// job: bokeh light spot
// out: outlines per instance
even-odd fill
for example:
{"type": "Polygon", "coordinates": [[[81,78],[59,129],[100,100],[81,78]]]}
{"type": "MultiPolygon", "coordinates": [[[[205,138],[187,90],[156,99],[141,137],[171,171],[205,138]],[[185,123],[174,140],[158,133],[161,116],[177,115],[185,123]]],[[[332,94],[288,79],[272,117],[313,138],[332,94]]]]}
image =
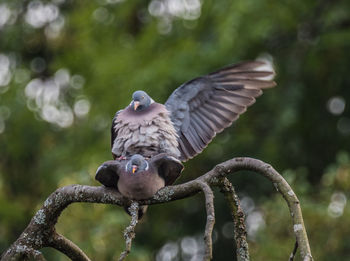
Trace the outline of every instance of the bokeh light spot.
{"type": "Polygon", "coordinates": [[[109,17],[109,13],[107,9],[103,7],[100,7],[96,9],[93,13],[93,18],[97,21],[102,23],[107,21],[109,17]]]}
{"type": "Polygon", "coordinates": [[[233,222],[226,222],[222,227],[222,233],[224,237],[228,239],[232,239],[234,236],[234,226],[233,222]]]}
{"type": "Polygon", "coordinates": [[[45,27],[45,35],[49,38],[53,39],[57,38],[60,34],[64,26],[65,22],[65,21],[64,17],[60,15],[57,19],[50,23],[45,27]]]}
{"type": "Polygon", "coordinates": [[[5,120],[6,120],[10,117],[11,113],[11,110],[6,106],[0,106],[0,118],[1,118],[5,120]]]}
{"type": "Polygon", "coordinates": [[[169,34],[172,29],[172,23],[173,19],[177,18],[185,20],[195,20],[199,18],[201,14],[201,0],[154,0],[149,3],[148,9],[149,15],[159,18],[158,27],[158,32],[161,34],[169,34]]]}
{"type": "Polygon", "coordinates": [[[261,211],[254,211],[248,215],[246,219],[247,231],[249,238],[253,239],[256,237],[258,230],[264,227],[265,227],[265,221],[261,211]]]}
{"type": "Polygon", "coordinates": [[[340,192],[334,192],[331,197],[331,201],[328,207],[328,215],[334,218],[336,218],[342,216],[347,202],[347,199],[344,193],[340,192]]]}
{"type": "Polygon", "coordinates": [[[8,85],[11,79],[12,75],[10,71],[10,61],[9,57],[3,54],[0,54],[0,87],[8,85]]]}
{"type": "MultiPolygon", "coordinates": [[[[62,128],[70,127],[74,121],[74,112],[79,117],[83,117],[88,114],[90,108],[90,104],[88,100],[82,98],[75,103],[72,108],[70,107],[65,99],[65,89],[73,87],[69,71],[64,68],[60,68],[53,76],[46,79],[36,78],[31,80],[26,86],[24,92],[27,99],[27,106],[30,110],[38,112],[39,116],[46,121],[54,124],[62,128]]],[[[82,85],[83,79],[80,75],[77,82],[81,82],[77,85],[82,85]]]]}
{"type": "Polygon", "coordinates": [[[44,71],[46,68],[46,62],[43,58],[39,57],[34,58],[31,62],[30,65],[31,70],[36,73],[40,73],[44,71]]]}
{"type": "Polygon", "coordinates": [[[255,206],[254,200],[251,198],[247,196],[243,196],[245,197],[242,197],[241,202],[240,200],[241,206],[242,208],[244,213],[248,214],[250,213],[254,210],[255,206]]]}
{"type": "Polygon", "coordinates": [[[30,78],[30,71],[26,69],[16,69],[15,71],[14,78],[15,82],[20,84],[23,83],[27,82],[30,78]]]}
{"type": "Polygon", "coordinates": [[[77,101],[76,101],[74,105],[74,112],[76,116],[81,118],[86,116],[89,112],[90,108],[90,102],[86,99],[81,99],[77,101]]]}
{"type": "Polygon", "coordinates": [[[5,124],[4,120],[0,117],[0,134],[2,134],[5,130],[5,124]]]}
{"type": "Polygon", "coordinates": [[[338,115],[342,114],[345,108],[346,103],[344,99],[345,98],[343,98],[339,96],[335,96],[330,98],[327,103],[327,107],[330,113],[335,114],[333,115],[338,115]]]}
{"type": "Polygon", "coordinates": [[[28,5],[27,11],[25,15],[25,21],[30,25],[35,28],[40,28],[47,24],[48,23],[54,21],[59,15],[59,10],[57,6],[53,4],[49,3],[50,4],[44,4],[40,1],[31,1],[28,5]]]}
{"type": "Polygon", "coordinates": [[[75,89],[81,89],[83,86],[85,82],[85,80],[83,76],[79,75],[73,75],[70,80],[70,82],[71,86],[75,89]]]}
{"type": "Polygon", "coordinates": [[[64,68],[62,68],[57,71],[54,76],[54,80],[56,83],[57,84],[62,87],[66,87],[69,84],[70,80],[70,74],[68,70],[64,68]]]}
{"type": "Polygon", "coordinates": [[[337,124],[337,128],[340,133],[344,135],[349,135],[350,133],[350,119],[345,117],[343,117],[339,119],[337,124]]]}
{"type": "Polygon", "coordinates": [[[0,7],[0,29],[6,25],[9,20],[11,16],[11,11],[6,4],[1,4],[0,7]]]}
{"type": "Polygon", "coordinates": [[[198,246],[196,240],[192,237],[184,237],[181,241],[181,249],[184,254],[189,255],[194,255],[198,250],[198,246]]]}
{"type": "Polygon", "coordinates": [[[179,249],[178,245],[174,242],[169,242],[165,244],[157,254],[156,259],[156,261],[169,261],[174,260],[174,258],[178,255],[179,249]]]}

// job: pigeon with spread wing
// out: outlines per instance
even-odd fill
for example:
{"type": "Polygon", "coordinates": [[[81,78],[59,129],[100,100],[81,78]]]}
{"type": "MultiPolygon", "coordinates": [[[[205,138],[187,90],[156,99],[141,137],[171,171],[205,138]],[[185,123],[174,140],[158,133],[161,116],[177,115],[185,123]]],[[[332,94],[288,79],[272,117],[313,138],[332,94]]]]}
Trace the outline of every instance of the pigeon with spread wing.
{"type": "Polygon", "coordinates": [[[114,159],[128,158],[135,154],[140,154],[146,157],[151,157],[160,153],[168,153],[184,162],[200,153],[211,141],[215,135],[232,124],[247,108],[255,102],[255,98],[262,94],[262,89],[273,87],[277,84],[273,81],[274,72],[267,62],[261,61],[250,61],[229,66],[207,75],[196,78],[183,84],[172,93],[164,105],[156,102],[144,91],[137,91],[133,94],[131,103],[124,110],[118,111],[113,119],[111,141],[112,152],[114,159]]]}

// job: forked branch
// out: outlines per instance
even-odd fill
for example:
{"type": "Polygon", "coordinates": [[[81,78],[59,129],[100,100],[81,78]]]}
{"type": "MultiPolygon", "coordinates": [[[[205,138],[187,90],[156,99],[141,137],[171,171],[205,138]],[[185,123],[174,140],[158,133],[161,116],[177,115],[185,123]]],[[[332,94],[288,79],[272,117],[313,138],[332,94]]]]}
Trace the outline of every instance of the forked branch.
{"type": "MultiPolygon", "coordinates": [[[[303,220],[299,201],[295,194],[289,185],[280,174],[269,165],[259,160],[250,158],[234,158],[218,165],[212,170],[196,179],[183,184],[165,187],[160,190],[150,199],[137,201],[139,205],[145,205],[158,204],[190,197],[203,190],[206,198],[207,222],[205,232],[206,253],[205,255],[206,261],[212,257],[211,235],[215,220],[213,202],[213,194],[210,187],[216,186],[222,189],[231,206],[234,207],[236,198],[224,178],[228,175],[243,170],[250,170],[258,173],[269,179],[275,186],[287,202],[292,220],[294,233],[299,247],[302,260],[312,260],[311,252],[303,220]]],[[[43,260],[39,250],[44,247],[53,247],[75,260],[89,260],[85,254],[74,244],[61,236],[61,241],[55,239],[57,235],[54,227],[61,213],[69,204],[77,202],[82,202],[112,204],[122,206],[129,206],[134,202],[121,196],[118,191],[101,186],[97,187],[77,185],[72,185],[58,189],[48,197],[41,209],[40,208],[27,227],[19,237],[2,256],[1,260],[21,260],[17,256],[33,256],[34,252],[37,260],[43,260]]],[[[238,217],[238,222],[235,226],[242,229],[242,233],[237,233],[236,238],[237,244],[246,251],[243,255],[241,260],[248,260],[249,256],[245,236],[245,231],[243,221],[244,217],[238,217]]],[[[235,210],[238,215],[242,215],[241,211],[235,210]]],[[[128,243],[125,250],[128,251],[128,243]]]]}

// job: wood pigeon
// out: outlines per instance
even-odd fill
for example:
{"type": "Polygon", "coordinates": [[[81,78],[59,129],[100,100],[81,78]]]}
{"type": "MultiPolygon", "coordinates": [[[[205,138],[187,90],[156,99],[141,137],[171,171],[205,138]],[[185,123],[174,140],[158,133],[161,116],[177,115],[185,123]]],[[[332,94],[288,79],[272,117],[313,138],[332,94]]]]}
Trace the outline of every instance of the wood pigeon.
{"type": "Polygon", "coordinates": [[[247,108],[255,102],[255,98],[262,94],[262,89],[273,87],[277,84],[272,80],[274,72],[270,64],[262,61],[248,61],[229,66],[207,75],[196,78],[183,84],[172,93],[164,105],[156,102],[143,91],[137,91],[133,94],[131,103],[123,110],[118,111],[113,119],[111,131],[111,145],[113,158],[123,159],[139,153],[145,157],[151,157],[160,153],[168,153],[183,161],[190,159],[201,152],[209,144],[216,134],[232,124],[247,108]]]}
{"type": "MultiPolygon", "coordinates": [[[[173,184],[180,175],[183,169],[183,165],[179,160],[168,154],[162,153],[164,154],[159,154],[147,160],[142,156],[138,154],[133,155],[129,160],[113,160],[104,162],[97,170],[95,178],[97,180],[105,186],[115,188],[124,196],[130,199],[138,200],[151,198],[158,190],[165,186],[173,184]]],[[[139,213],[139,217],[140,219],[146,210],[147,206],[141,206],[139,213]]],[[[125,210],[130,214],[126,206],[125,210]]]]}

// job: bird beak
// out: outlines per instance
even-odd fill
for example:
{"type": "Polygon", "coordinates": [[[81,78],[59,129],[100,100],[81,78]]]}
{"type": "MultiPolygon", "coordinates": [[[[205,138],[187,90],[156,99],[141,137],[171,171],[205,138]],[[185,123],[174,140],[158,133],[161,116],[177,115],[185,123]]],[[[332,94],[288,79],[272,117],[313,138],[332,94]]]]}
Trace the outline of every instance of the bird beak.
{"type": "Polygon", "coordinates": [[[132,165],[132,173],[134,174],[137,170],[138,167],[136,165],[132,165]]]}
{"type": "Polygon", "coordinates": [[[140,103],[139,101],[134,101],[134,110],[137,111],[135,110],[139,107],[140,103]]]}

